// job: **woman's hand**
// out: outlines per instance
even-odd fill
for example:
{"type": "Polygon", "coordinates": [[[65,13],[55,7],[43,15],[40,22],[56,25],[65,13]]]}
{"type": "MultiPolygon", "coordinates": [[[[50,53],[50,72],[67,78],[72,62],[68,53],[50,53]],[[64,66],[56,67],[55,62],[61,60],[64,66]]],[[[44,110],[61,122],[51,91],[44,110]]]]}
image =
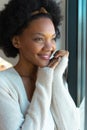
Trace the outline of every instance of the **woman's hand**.
{"type": "Polygon", "coordinates": [[[66,56],[67,58],[69,56],[69,52],[65,50],[59,50],[57,51],[56,51],[53,57],[50,61],[48,65],[48,67],[50,67],[54,69],[56,68],[56,67],[60,62],[62,57],[66,56]]]}

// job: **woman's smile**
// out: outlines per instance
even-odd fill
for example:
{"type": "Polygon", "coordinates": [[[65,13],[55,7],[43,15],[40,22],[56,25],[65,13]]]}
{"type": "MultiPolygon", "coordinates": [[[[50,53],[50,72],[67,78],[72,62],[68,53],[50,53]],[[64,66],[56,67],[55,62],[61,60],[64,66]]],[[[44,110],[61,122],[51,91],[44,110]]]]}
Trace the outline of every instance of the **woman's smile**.
{"type": "Polygon", "coordinates": [[[29,66],[29,64],[30,64],[41,67],[47,66],[49,62],[51,55],[55,50],[56,48],[56,44],[55,39],[56,35],[54,26],[52,22],[49,18],[38,18],[40,19],[33,20],[29,25],[27,29],[25,29],[23,33],[19,36],[18,35],[19,45],[19,50],[21,59],[23,62],[25,64],[29,66]]]}
{"type": "Polygon", "coordinates": [[[49,60],[50,59],[50,55],[46,54],[40,54],[38,55],[41,59],[45,60],[49,60]]]}

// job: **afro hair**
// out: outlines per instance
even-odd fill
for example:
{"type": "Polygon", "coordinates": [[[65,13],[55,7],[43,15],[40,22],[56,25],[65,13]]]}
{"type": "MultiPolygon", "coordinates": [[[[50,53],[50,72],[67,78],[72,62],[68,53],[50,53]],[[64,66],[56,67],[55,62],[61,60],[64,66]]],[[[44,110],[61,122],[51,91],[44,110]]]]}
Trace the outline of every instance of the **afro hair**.
{"type": "MultiPolygon", "coordinates": [[[[17,49],[13,46],[12,41],[13,36],[17,35],[22,33],[23,29],[25,29],[27,26],[29,22],[31,22],[32,18],[31,20],[31,13],[35,11],[41,9],[39,8],[44,7],[46,9],[50,16],[49,16],[52,20],[53,23],[58,37],[59,37],[60,33],[59,29],[59,25],[61,24],[62,19],[60,7],[60,3],[58,3],[54,0],[10,0],[8,4],[6,4],[4,9],[0,11],[0,47],[4,52],[7,57],[16,57],[19,52],[18,49],[17,49]]],[[[45,16],[45,14],[42,15],[45,16]]]]}

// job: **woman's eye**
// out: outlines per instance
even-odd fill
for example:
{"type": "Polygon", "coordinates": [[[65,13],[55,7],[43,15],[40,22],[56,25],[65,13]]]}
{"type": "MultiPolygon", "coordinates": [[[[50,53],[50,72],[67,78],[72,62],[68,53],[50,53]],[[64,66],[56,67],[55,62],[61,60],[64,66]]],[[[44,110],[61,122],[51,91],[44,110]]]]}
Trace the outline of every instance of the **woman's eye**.
{"type": "Polygon", "coordinates": [[[56,42],[56,37],[55,37],[51,40],[54,41],[56,42]]]}
{"type": "Polygon", "coordinates": [[[42,38],[35,38],[34,41],[37,42],[44,42],[44,39],[42,38]]]}

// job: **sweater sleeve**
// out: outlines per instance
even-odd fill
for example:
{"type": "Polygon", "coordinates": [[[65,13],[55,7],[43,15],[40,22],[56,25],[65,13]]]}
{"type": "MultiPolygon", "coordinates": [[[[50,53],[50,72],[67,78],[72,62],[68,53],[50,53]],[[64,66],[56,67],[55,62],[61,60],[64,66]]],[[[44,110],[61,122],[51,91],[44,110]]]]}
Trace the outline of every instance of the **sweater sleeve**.
{"type": "Polygon", "coordinates": [[[26,130],[39,130],[43,129],[45,121],[47,117],[47,114],[50,108],[51,101],[52,89],[53,71],[53,69],[46,67],[46,68],[41,69],[40,67],[39,69],[36,84],[36,89],[33,96],[31,104],[28,110],[28,112],[26,118],[27,120],[24,125],[23,124],[23,130],[25,130],[24,128],[29,128],[27,129],[26,130]]]}
{"type": "Polygon", "coordinates": [[[68,88],[67,90],[65,86],[66,82],[64,85],[63,78],[63,74],[67,66],[68,62],[68,59],[65,55],[61,60],[59,64],[55,70],[54,74],[53,85],[53,94],[51,108],[54,118],[56,124],[57,130],[80,130],[80,117],[79,110],[76,106],[74,102],[69,93],[68,88]]]}
{"type": "Polygon", "coordinates": [[[32,100],[27,110],[25,117],[23,115],[20,109],[20,107],[18,101],[14,100],[10,95],[5,88],[5,85],[3,88],[2,85],[4,84],[0,85],[0,130],[42,130],[47,116],[48,111],[50,107],[51,99],[52,87],[53,69],[45,67],[46,68],[39,68],[38,73],[36,84],[36,88],[34,92],[32,100]]]}

